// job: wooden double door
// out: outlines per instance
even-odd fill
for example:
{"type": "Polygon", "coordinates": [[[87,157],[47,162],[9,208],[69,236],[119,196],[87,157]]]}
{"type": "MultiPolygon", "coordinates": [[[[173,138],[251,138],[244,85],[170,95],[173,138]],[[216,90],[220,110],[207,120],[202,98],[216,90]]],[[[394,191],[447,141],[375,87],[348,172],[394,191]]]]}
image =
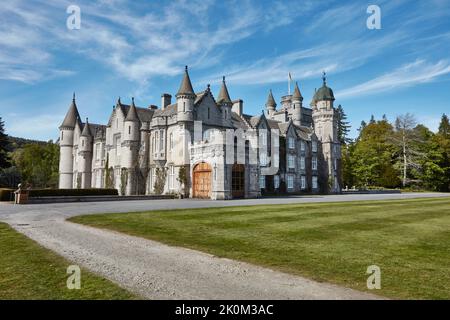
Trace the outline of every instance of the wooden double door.
{"type": "Polygon", "coordinates": [[[245,166],[242,164],[234,164],[232,170],[232,197],[235,198],[244,198],[245,196],[245,166]]]}
{"type": "Polygon", "coordinates": [[[211,182],[212,170],[210,165],[203,162],[198,164],[194,167],[193,174],[193,198],[211,198],[211,182]]]}

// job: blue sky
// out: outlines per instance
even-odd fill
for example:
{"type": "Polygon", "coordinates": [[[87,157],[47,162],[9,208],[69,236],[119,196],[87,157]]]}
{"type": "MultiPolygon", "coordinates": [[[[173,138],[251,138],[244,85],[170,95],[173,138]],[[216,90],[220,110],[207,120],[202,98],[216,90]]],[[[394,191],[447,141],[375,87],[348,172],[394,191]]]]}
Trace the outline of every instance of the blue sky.
{"type": "Polygon", "coordinates": [[[352,137],[362,120],[368,120],[373,113],[378,119],[385,113],[391,121],[397,115],[409,112],[414,113],[418,121],[436,130],[442,113],[450,114],[450,0],[412,1],[408,0],[372,1],[278,1],[244,0],[218,1],[208,0],[145,1],[110,0],[92,1],[10,0],[0,5],[0,115],[5,121],[8,135],[47,140],[58,137],[58,128],[67,110],[75,90],[81,116],[97,123],[106,123],[118,96],[128,103],[134,95],[138,106],[160,105],[161,92],[176,94],[185,65],[189,65],[195,91],[203,91],[209,82],[217,96],[222,75],[226,76],[231,98],[243,98],[245,113],[259,114],[264,107],[269,89],[273,90],[276,100],[287,93],[287,75],[289,71],[299,85],[305,99],[304,104],[309,105],[315,88],[321,86],[321,74],[324,69],[328,75],[328,85],[334,89],[337,104],[342,104],[352,125],[352,137]],[[367,7],[373,3],[381,8],[382,30],[370,30],[366,27],[367,7]],[[81,30],[69,30],[66,26],[68,5],[78,5],[81,10],[81,30]]]}

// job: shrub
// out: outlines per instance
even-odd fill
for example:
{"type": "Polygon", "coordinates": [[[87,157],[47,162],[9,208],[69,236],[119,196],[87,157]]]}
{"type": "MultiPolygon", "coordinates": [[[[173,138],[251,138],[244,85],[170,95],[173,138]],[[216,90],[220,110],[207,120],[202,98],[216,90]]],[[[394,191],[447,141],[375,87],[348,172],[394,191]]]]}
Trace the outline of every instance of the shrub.
{"type": "Polygon", "coordinates": [[[2,188],[0,188],[0,201],[14,201],[14,189],[2,188]]]}
{"type": "Polygon", "coordinates": [[[90,196],[113,195],[118,195],[118,189],[92,189],[34,189],[30,190],[29,195],[31,197],[36,197],[57,196],[90,196]]]}

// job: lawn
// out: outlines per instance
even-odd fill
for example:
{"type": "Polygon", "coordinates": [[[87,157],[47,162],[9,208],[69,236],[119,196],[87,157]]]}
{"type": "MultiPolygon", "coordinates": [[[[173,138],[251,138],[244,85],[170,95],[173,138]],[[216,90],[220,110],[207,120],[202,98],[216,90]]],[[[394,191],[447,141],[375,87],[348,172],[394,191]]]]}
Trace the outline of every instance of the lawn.
{"type": "Polygon", "coordinates": [[[11,299],[132,299],[136,297],[109,281],[86,271],[81,268],[81,289],[68,290],[66,283],[69,276],[66,272],[68,266],[74,264],[46,249],[14,230],[6,224],[0,222],[0,300],[11,299]]]}
{"type": "Polygon", "coordinates": [[[322,281],[334,283],[368,292],[366,285],[368,265],[378,265],[381,269],[381,289],[370,292],[386,297],[415,299],[450,299],[450,196],[449,198],[377,201],[275,205],[180,210],[117,214],[91,215],[70,218],[74,222],[118,231],[163,242],[168,244],[196,249],[216,255],[248,262],[322,281]]]}

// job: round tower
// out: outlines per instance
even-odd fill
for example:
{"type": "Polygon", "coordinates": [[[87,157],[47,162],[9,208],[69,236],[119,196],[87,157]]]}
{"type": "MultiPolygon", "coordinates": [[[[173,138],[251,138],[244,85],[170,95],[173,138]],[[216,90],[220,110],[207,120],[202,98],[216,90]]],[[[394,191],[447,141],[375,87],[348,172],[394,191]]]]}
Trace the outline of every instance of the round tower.
{"type": "Polygon", "coordinates": [[[87,117],[79,140],[78,149],[79,156],[78,169],[79,174],[81,174],[80,189],[86,189],[91,188],[92,166],[92,147],[93,137],[91,129],[87,117]]]}
{"type": "Polygon", "coordinates": [[[226,84],[225,80],[225,76],[223,76],[223,79],[221,88],[217,99],[217,103],[221,108],[223,116],[223,121],[224,119],[225,124],[227,124],[227,122],[231,121],[231,112],[233,103],[232,103],[226,84]]]}
{"type": "Polygon", "coordinates": [[[276,107],[277,105],[273,96],[272,91],[271,89],[270,91],[267,100],[265,107],[266,106],[267,113],[269,117],[272,117],[273,113],[277,112],[276,111],[276,107]]]}
{"type": "Polygon", "coordinates": [[[121,162],[122,172],[121,183],[125,183],[125,186],[121,186],[120,191],[121,193],[125,192],[125,195],[133,195],[137,194],[138,187],[137,184],[137,173],[139,166],[139,157],[138,153],[140,137],[140,121],[135,104],[134,97],[133,98],[127,114],[124,121],[124,127],[122,133],[123,135],[121,157],[121,162]]]}
{"type": "Polygon", "coordinates": [[[193,113],[194,109],[194,103],[196,95],[195,95],[190,78],[188,72],[188,68],[186,65],[185,69],[185,73],[179,89],[176,95],[177,103],[177,117],[178,121],[193,121],[194,119],[193,113]]]}
{"type": "Polygon", "coordinates": [[[302,106],[303,98],[301,94],[300,90],[298,86],[298,83],[296,83],[294,93],[292,97],[292,119],[294,124],[298,126],[302,125],[301,124],[302,106]]]}
{"type": "Polygon", "coordinates": [[[322,177],[321,182],[323,190],[334,193],[340,192],[341,179],[340,164],[341,155],[340,152],[340,143],[338,138],[337,121],[337,114],[333,106],[335,100],[333,90],[327,86],[325,71],[323,74],[323,84],[321,88],[315,92],[315,94],[311,103],[312,109],[312,115],[314,126],[314,132],[321,144],[321,157],[324,161],[321,174],[322,177]]]}
{"type": "Polygon", "coordinates": [[[79,121],[79,115],[76,104],[75,99],[75,94],[74,92],[72,102],[66,115],[63,122],[59,128],[60,132],[59,142],[60,148],[59,177],[59,188],[64,189],[73,189],[73,164],[74,156],[73,152],[74,138],[74,131],[76,123],[79,121]]]}

